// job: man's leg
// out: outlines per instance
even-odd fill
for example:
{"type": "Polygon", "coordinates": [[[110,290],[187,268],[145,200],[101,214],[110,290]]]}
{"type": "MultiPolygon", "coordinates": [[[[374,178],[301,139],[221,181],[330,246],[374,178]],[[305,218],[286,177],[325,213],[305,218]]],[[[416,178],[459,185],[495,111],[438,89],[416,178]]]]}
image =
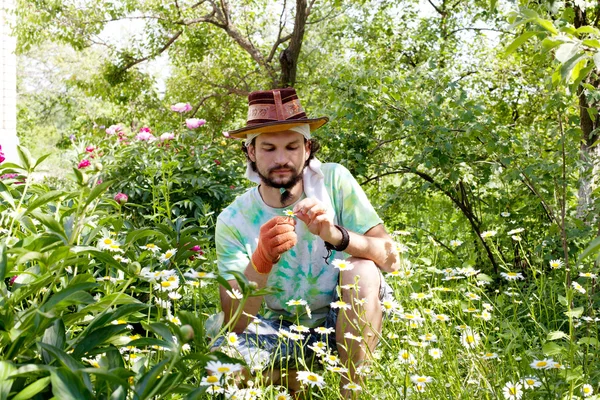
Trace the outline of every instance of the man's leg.
{"type": "MultiPolygon", "coordinates": [[[[379,268],[370,260],[351,257],[349,260],[354,266],[353,270],[341,272],[342,286],[351,285],[357,282],[358,288],[341,289],[342,301],[352,306],[350,310],[340,310],[338,316],[336,327],[336,341],[341,361],[346,365],[349,371],[349,377],[352,382],[360,383],[360,378],[356,373],[356,368],[360,366],[376,347],[381,332],[382,322],[382,311],[380,306],[379,295],[381,283],[379,268]],[[346,332],[363,339],[360,342],[354,339],[345,337],[346,332]]],[[[342,395],[346,398],[350,398],[351,394],[346,390],[342,390],[342,395]]],[[[349,382],[345,379],[342,379],[342,386],[349,382]]]]}

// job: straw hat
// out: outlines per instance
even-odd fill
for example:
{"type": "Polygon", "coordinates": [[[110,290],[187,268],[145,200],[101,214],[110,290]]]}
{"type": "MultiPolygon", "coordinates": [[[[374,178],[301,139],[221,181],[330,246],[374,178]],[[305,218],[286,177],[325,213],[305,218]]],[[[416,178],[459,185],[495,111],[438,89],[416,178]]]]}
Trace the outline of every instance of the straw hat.
{"type": "Polygon", "coordinates": [[[246,126],[242,128],[227,132],[230,137],[246,139],[246,135],[254,133],[266,133],[279,132],[299,125],[308,124],[312,132],[328,122],[328,117],[312,118],[308,118],[301,104],[294,88],[285,88],[263,91],[258,91],[250,93],[248,97],[248,114],[246,126]]]}

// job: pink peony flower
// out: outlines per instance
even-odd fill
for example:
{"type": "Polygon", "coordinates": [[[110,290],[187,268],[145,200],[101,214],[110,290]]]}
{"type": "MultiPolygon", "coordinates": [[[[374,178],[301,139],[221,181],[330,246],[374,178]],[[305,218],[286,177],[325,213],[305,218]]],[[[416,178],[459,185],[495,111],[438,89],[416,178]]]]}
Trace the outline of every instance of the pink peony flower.
{"type": "Polygon", "coordinates": [[[214,161],[216,165],[221,165],[221,161],[220,161],[217,159],[214,160],[214,161]]]}
{"type": "Polygon", "coordinates": [[[113,135],[116,133],[120,133],[123,129],[124,128],[120,125],[111,125],[110,127],[106,129],[106,133],[109,135],[113,135]]]}
{"type": "Polygon", "coordinates": [[[5,159],[5,155],[3,151],[2,152],[2,148],[0,144],[0,163],[4,162],[6,158],[5,159]]]}
{"type": "Polygon", "coordinates": [[[14,275],[16,276],[11,277],[9,283],[12,286],[17,278],[18,278],[18,275],[14,275]]]}
{"type": "Polygon", "coordinates": [[[192,106],[188,103],[177,103],[177,104],[170,106],[171,110],[176,112],[183,113],[191,110],[192,108],[192,106]]]}
{"type": "Polygon", "coordinates": [[[0,180],[9,179],[14,179],[18,177],[20,175],[17,173],[7,173],[9,174],[4,174],[0,176],[0,180]]]}
{"type": "Polygon", "coordinates": [[[85,151],[91,153],[96,149],[93,145],[90,145],[86,147],[85,151]]]}
{"type": "Polygon", "coordinates": [[[142,127],[141,129],[140,127],[140,132],[151,133],[151,131],[149,127],[142,127]]]}
{"type": "Polygon", "coordinates": [[[206,123],[206,120],[202,119],[194,118],[190,118],[192,119],[186,119],[186,125],[188,129],[193,130],[198,128],[202,126],[206,123]]]}
{"type": "Polygon", "coordinates": [[[174,133],[169,132],[165,132],[167,133],[163,133],[160,137],[161,142],[162,141],[171,140],[175,139],[175,137],[174,133]]]}
{"type": "Polygon", "coordinates": [[[151,133],[147,132],[141,132],[136,135],[136,139],[143,141],[152,141],[156,139],[151,133]]]}
{"type": "Polygon", "coordinates": [[[124,204],[128,201],[128,197],[126,194],[119,192],[114,196],[114,200],[118,203],[120,204],[124,204]]]}
{"type": "Polygon", "coordinates": [[[88,159],[84,159],[80,161],[78,165],[78,169],[82,169],[90,166],[91,164],[89,160],[88,159]]]}

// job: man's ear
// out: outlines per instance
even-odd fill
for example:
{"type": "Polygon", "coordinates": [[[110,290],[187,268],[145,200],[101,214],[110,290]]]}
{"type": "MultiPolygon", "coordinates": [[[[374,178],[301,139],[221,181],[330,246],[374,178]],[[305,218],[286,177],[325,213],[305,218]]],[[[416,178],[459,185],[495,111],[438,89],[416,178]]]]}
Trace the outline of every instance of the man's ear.
{"type": "Polygon", "coordinates": [[[306,158],[307,160],[310,156],[311,152],[311,142],[310,140],[306,140],[304,144],[305,146],[305,152],[306,158]]]}
{"type": "Polygon", "coordinates": [[[254,144],[250,144],[247,148],[248,152],[248,156],[252,162],[256,162],[255,148],[254,144]]]}

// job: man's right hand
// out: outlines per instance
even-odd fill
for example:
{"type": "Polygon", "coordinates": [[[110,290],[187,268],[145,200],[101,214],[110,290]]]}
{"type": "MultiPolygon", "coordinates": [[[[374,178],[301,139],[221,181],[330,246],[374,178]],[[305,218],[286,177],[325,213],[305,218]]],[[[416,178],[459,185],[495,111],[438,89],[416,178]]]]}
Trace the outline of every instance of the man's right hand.
{"type": "Polygon", "coordinates": [[[291,217],[282,216],[278,216],[271,219],[261,226],[259,236],[258,246],[253,255],[251,261],[256,271],[262,274],[269,274],[274,264],[278,262],[281,255],[292,248],[297,243],[297,236],[295,232],[295,219],[291,217]]]}

